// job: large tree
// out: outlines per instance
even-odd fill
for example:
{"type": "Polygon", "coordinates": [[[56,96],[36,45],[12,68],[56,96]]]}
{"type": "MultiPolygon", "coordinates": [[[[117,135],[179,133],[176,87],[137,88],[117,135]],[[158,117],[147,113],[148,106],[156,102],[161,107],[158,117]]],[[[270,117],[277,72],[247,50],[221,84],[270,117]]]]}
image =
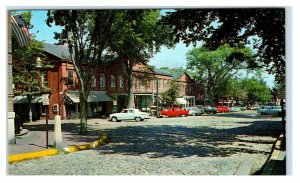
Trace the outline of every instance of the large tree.
{"type": "Polygon", "coordinates": [[[173,46],[174,42],[174,35],[172,29],[168,26],[163,25],[159,24],[160,12],[159,10],[128,10],[118,14],[118,18],[120,22],[124,22],[123,26],[115,33],[110,49],[114,52],[116,52],[123,65],[124,74],[128,82],[128,108],[134,108],[133,83],[133,78],[140,80],[142,84],[147,85],[153,77],[144,74],[144,69],[139,72],[133,72],[133,66],[137,64],[142,64],[147,65],[148,60],[153,56],[153,54],[159,51],[162,45],[169,47],[173,46]]]}
{"type": "Polygon", "coordinates": [[[199,47],[193,49],[187,53],[187,67],[196,72],[195,78],[199,83],[203,83],[206,89],[205,98],[210,101],[212,106],[214,103],[214,101],[225,96],[227,91],[225,89],[229,83],[228,81],[240,71],[248,67],[247,61],[253,60],[253,56],[251,50],[248,48],[234,48],[227,45],[223,45],[214,51],[210,51],[204,46],[199,47]]]}
{"type": "MultiPolygon", "coordinates": [[[[255,57],[267,68],[267,72],[275,74],[276,80],[283,83],[285,79],[285,8],[248,8],[212,9],[206,8],[208,9],[179,9],[173,12],[169,12],[166,17],[163,18],[163,22],[174,26],[177,34],[177,40],[183,40],[186,44],[195,43],[198,41],[204,41],[210,50],[214,50],[225,43],[235,47],[243,47],[246,45],[252,45],[253,49],[256,50],[255,57]]],[[[254,62],[252,66],[257,66],[254,62]]]]}
{"type": "Polygon", "coordinates": [[[88,105],[87,101],[91,87],[92,81],[94,80],[97,70],[104,61],[102,59],[105,51],[109,46],[114,35],[122,25],[122,22],[117,22],[118,14],[122,11],[110,10],[53,10],[48,12],[48,16],[47,23],[50,27],[52,22],[56,25],[64,27],[63,28],[61,33],[56,33],[55,38],[61,43],[67,43],[68,45],[71,58],[73,64],[80,82],[80,115],[81,119],[80,122],[81,126],[80,130],[80,134],[86,133],[87,129],[87,111],[88,105]]]}

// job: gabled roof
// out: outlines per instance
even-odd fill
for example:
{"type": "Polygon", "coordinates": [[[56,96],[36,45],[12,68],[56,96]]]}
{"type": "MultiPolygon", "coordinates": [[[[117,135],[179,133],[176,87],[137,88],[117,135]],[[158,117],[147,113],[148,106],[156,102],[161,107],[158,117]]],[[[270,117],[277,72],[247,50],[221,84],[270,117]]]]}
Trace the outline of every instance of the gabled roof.
{"type": "Polygon", "coordinates": [[[68,48],[68,46],[66,45],[57,45],[46,43],[44,43],[44,51],[46,51],[46,52],[55,56],[61,59],[70,59],[70,54],[68,48]]]}

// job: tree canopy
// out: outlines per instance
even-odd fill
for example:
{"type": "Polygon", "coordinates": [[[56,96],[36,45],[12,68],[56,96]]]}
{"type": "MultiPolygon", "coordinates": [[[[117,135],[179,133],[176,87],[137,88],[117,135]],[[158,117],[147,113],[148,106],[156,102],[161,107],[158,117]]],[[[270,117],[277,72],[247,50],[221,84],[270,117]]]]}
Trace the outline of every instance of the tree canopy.
{"type": "MultiPolygon", "coordinates": [[[[162,45],[169,47],[173,46],[174,41],[174,34],[172,30],[169,26],[159,24],[160,13],[159,10],[127,10],[118,14],[118,22],[124,22],[123,26],[118,29],[112,38],[112,42],[109,46],[109,49],[116,53],[123,64],[124,74],[128,82],[129,91],[128,96],[129,96],[128,105],[130,107],[134,107],[133,95],[132,86],[133,70],[133,66],[137,64],[147,64],[148,60],[153,56],[153,54],[159,51],[162,45]]],[[[136,79],[141,78],[143,82],[148,77],[150,81],[151,77],[143,74],[140,78],[140,74],[134,74],[136,79]]]]}
{"type": "MultiPolygon", "coordinates": [[[[250,44],[256,52],[255,57],[262,65],[266,67],[267,71],[274,74],[277,81],[284,82],[285,78],[285,8],[246,8],[208,9],[179,9],[173,12],[168,12],[167,15],[161,20],[166,24],[173,25],[176,33],[177,33],[177,41],[182,40],[185,44],[195,43],[198,41],[204,41],[208,48],[208,49],[213,50],[226,43],[234,47],[244,47],[250,44]]],[[[253,62],[250,66],[255,67],[261,66],[253,62]]]]}
{"type": "MultiPolygon", "coordinates": [[[[13,35],[12,40],[12,45],[13,67],[13,82],[15,86],[14,95],[26,96],[28,100],[29,112],[29,118],[31,122],[32,120],[31,103],[33,98],[41,95],[45,93],[50,93],[50,89],[47,86],[47,84],[44,79],[42,82],[43,72],[45,69],[52,68],[52,66],[44,60],[45,55],[43,49],[43,43],[35,39],[35,34],[31,34],[31,39],[28,46],[24,47],[20,47],[17,42],[16,38],[13,35]],[[37,61],[38,57],[40,60],[39,66],[37,61]]],[[[21,14],[22,20],[24,20],[27,28],[29,29],[33,27],[31,24],[31,13],[32,12],[28,11],[21,14]]]]}
{"type": "Polygon", "coordinates": [[[88,110],[87,103],[88,96],[97,71],[103,61],[103,53],[109,46],[115,33],[123,24],[123,22],[118,22],[117,19],[119,11],[111,10],[52,10],[48,12],[47,25],[50,26],[54,21],[56,25],[63,27],[62,32],[60,33],[55,33],[55,37],[59,42],[59,44],[67,43],[73,64],[80,82],[80,114],[81,118],[80,122],[81,126],[80,130],[80,134],[83,134],[87,132],[87,114],[88,110]]]}
{"type": "Polygon", "coordinates": [[[212,102],[216,100],[225,96],[226,95],[225,88],[229,83],[228,81],[239,72],[239,71],[248,67],[247,62],[248,61],[253,59],[253,54],[249,48],[234,48],[227,45],[223,45],[214,51],[210,51],[204,46],[197,48],[193,49],[187,53],[187,67],[194,71],[196,73],[195,78],[198,82],[203,84],[206,90],[205,96],[208,100],[212,102]]]}

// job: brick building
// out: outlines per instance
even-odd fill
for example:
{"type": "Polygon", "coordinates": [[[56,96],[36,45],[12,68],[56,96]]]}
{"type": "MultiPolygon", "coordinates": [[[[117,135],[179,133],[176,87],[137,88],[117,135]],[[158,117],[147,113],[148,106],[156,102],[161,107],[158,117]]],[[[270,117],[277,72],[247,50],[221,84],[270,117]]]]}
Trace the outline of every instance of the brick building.
{"type": "MultiPolygon", "coordinates": [[[[54,67],[42,73],[42,79],[47,81],[48,88],[50,88],[52,95],[43,97],[49,97],[49,108],[42,105],[41,100],[37,99],[35,101],[35,115],[37,119],[45,114],[47,109],[49,112],[49,118],[53,119],[56,114],[59,114],[63,119],[71,117],[78,117],[80,112],[79,93],[79,81],[69,55],[68,48],[66,45],[60,45],[44,44],[44,49],[46,56],[46,60],[51,62],[54,67]]],[[[116,60],[100,67],[93,82],[88,100],[89,104],[88,110],[89,118],[97,114],[97,117],[105,117],[113,112],[117,112],[126,107],[128,100],[128,86],[125,78],[123,75],[122,63],[116,60]]],[[[186,99],[188,105],[195,105],[195,81],[186,73],[172,73],[157,69],[153,69],[147,65],[143,65],[139,64],[134,66],[133,70],[135,76],[141,75],[150,76],[148,80],[144,81],[141,80],[137,77],[133,78],[133,91],[135,99],[135,107],[145,111],[149,110],[151,106],[156,105],[157,88],[158,87],[158,95],[168,89],[168,82],[171,80],[175,80],[180,83],[180,97],[185,101],[186,99]],[[157,86],[156,81],[158,78],[158,86],[157,86]]],[[[15,100],[15,104],[17,104],[19,100],[15,100]]]]}

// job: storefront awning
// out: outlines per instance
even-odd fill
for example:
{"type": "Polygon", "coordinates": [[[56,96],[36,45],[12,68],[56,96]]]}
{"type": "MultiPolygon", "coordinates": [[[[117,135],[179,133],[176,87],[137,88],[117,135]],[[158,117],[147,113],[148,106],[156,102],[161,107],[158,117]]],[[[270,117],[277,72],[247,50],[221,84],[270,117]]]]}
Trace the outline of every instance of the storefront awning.
{"type": "MultiPolygon", "coordinates": [[[[98,102],[113,101],[113,99],[108,96],[107,95],[105,91],[92,91],[89,93],[88,100],[86,101],[91,102],[98,102]]],[[[80,103],[79,95],[79,91],[68,91],[70,92],[66,92],[65,97],[69,102],[76,103],[80,103]]]]}
{"type": "Polygon", "coordinates": [[[187,104],[187,101],[183,98],[176,98],[176,103],[179,104],[187,104]]]}
{"type": "MultiPolygon", "coordinates": [[[[14,104],[23,104],[28,103],[28,101],[27,96],[15,96],[13,100],[14,104]]],[[[33,97],[32,102],[33,103],[42,103],[44,100],[49,98],[49,94],[43,94],[43,95],[35,97],[33,97]]]]}

